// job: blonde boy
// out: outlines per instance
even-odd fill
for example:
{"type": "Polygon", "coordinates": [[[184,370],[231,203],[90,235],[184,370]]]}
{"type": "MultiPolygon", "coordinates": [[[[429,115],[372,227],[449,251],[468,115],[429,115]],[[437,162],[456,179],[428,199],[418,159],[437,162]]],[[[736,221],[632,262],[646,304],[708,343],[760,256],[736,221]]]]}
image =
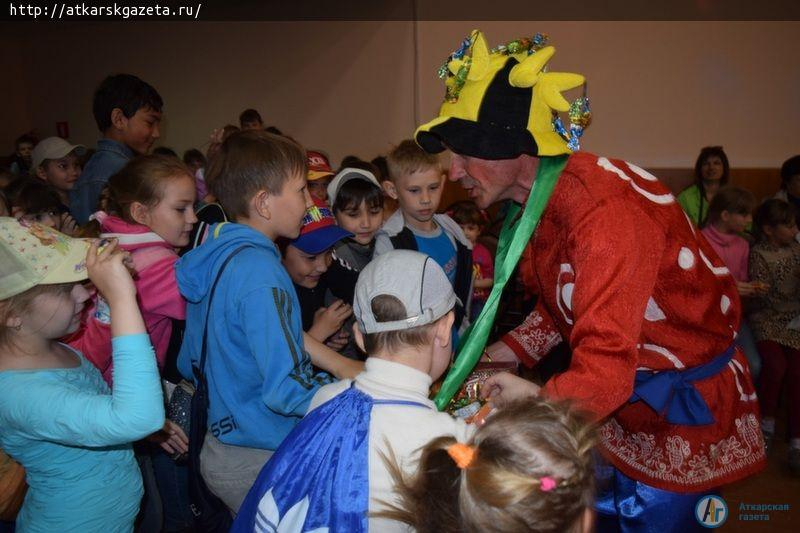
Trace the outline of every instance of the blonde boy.
{"type": "MultiPolygon", "coordinates": [[[[437,213],[444,185],[445,176],[437,157],[425,152],[412,140],[404,140],[390,152],[387,158],[390,179],[384,183],[386,193],[398,202],[399,208],[385,223],[376,236],[375,255],[379,255],[393,249],[417,250],[431,257],[442,267],[456,294],[462,302],[469,303],[472,290],[472,267],[471,244],[458,224],[446,215],[437,213]]],[[[456,328],[460,328],[464,315],[464,307],[458,306],[456,310],[456,328]]]]}

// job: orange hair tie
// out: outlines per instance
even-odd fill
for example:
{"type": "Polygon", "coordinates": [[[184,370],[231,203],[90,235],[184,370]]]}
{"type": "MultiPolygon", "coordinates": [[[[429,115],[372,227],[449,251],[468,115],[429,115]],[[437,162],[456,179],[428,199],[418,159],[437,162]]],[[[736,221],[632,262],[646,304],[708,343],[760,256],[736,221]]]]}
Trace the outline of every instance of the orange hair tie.
{"type": "Polygon", "coordinates": [[[447,447],[446,451],[460,469],[468,468],[474,459],[476,451],[474,447],[461,443],[456,443],[447,447]]]}

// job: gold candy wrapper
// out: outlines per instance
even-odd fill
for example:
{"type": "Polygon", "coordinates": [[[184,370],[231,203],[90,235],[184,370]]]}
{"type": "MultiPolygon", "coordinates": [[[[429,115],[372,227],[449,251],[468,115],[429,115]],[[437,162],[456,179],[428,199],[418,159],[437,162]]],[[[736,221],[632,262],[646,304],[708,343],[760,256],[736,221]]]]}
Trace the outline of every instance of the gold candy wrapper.
{"type": "Polygon", "coordinates": [[[505,372],[517,373],[517,365],[512,362],[481,362],[476,365],[463,384],[446,409],[452,415],[464,419],[469,419],[475,415],[486,402],[480,398],[480,390],[486,380],[490,377],[498,373],[505,372]]]}

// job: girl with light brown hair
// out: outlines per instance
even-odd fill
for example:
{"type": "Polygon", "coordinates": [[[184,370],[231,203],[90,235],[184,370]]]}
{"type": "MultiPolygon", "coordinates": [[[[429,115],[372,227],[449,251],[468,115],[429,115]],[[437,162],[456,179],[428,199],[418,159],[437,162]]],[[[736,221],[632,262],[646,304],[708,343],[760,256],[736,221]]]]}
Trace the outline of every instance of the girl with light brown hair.
{"type": "Polygon", "coordinates": [[[411,477],[404,475],[391,456],[385,459],[395,480],[399,505],[386,504],[389,509],[378,514],[409,524],[420,533],[479,532],[509,532],[514,531],[583,533],[591,530],[593,524],[594,466],[592,450],[595,442],[594,429],[584,418],[564,405],[533,398],[510,404],[494,413],[468,443],[459,443],[452,437],[438,437],[423,447],[417,473],[411,477]]]}

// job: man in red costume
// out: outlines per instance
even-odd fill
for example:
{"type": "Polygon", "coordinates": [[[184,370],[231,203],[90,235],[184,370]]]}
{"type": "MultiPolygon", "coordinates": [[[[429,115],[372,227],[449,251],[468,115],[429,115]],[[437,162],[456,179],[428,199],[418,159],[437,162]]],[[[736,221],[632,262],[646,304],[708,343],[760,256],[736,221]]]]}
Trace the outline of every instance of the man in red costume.
{"type": "Polygon", "coordinates": [[[549,380],[542,388],[506,373],[487,382],[497,403],[528,394],[573,400],[600,420],[601,451],[611,465],[597,470],[605,479],[597,504],[600,531],[683,531],[699,528],[695,507],[700,497],[761,470],[766,462],[757,402],[746,359],[734,343],[741,313],[735,281],[716,254],[684,214],[673,195],[652,175],[631,163],[574,151],[582,130],[581,109],[586,99],[569,106],[559,92],[583,84],[582,76],[542,70],[555,51],[538,36],[511,42],[489,52],[481,34],[475,31],[449,59],[441,74],[447,78],[447,100],[437,118],[417,129],[416,140],[428,152],[453,151],[450,180],[459,181],[481,208],[503,199],[526,205],[543,158],[569,155],[520,262],[520,272],[526,285],[538,296],[536,308],[520,326],[486,349],[492,360],[513,360],[532,367],[564,338],[573,350],[569,369],[549,380]],[[567,133],[556,112],[569,110],[573,123],[567,133]]]}

